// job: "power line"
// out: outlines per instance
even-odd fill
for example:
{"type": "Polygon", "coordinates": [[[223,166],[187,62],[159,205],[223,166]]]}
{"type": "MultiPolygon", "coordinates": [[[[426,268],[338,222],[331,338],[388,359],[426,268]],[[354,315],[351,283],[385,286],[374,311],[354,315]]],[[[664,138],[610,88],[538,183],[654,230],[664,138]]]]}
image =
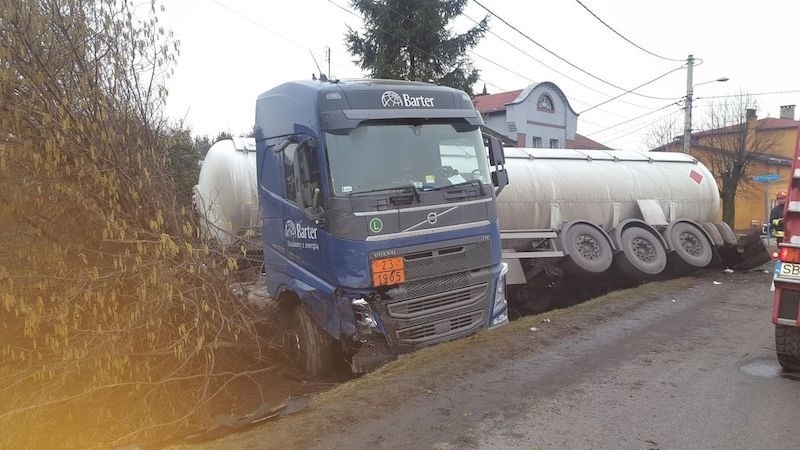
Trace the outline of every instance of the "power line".
{"type": "MultiPolygon", "coordinates": [[[[663,120],[668,118],[672,118],[676,111],[674,111],[664,115],[660,116],[656,119],[652,121],[648,122],[640,127],[626,132],[625,133],[610,139],[604,139],[604,142],[607,143],[613,142],[623,138],[640,131],[657,123],[663,120]]],[[[674,118],[670,122],[674,123],[674,118]]]]}
{"type": "MultiPolygon", "coordinates": [[[[471,54],[515,75],[530,82],[535,83],[536,81],[507,67],[471,50],[468,50],[471,54]]],[[[402,41],[410,47],[422,53],[432,57],[436,57],[432,53],[413,45],[410,41],[385,30],[381,29],[382,32],[402,41]]],[[[329,3],[348,14],[360,19],[362,17],[355,12],[343,6],[332,0],[328,0],[329,3]]],[[[656,81],[681,68],[679,67],[643,84],[642,86],[656,81]]],[[[501,91],[505,90],[485,80],[479,79],[482,81],[497,88],[501,91]]],[[[401,13],[394,9],[385,5],[379,5],[384,6],[388,9],[399,15],[401,13]]],[[[631,91],[627,91],[608,101],[611,101],[631,91]]],[[[411,21],[422,26],[426,26],[411,18],[410,19],[411,21]]],[[[573,98],[573,100],[588,106],[589,104],[573,98]]],[[[599,126],[601,125],[584,120],[584,122],[599,126]]],[[[618,124],[607,128],[610,129],[619,125],[618,124]]],[[[468,18],[474,22],[477,23],[473,18],[468,18]]],[[[624,117],[617,114],[613,114],[619,117],[624,117]]],[[[645,114],[646,115],[652,113],[652,111],[645,114]]],[[[599,105],[595,105],[592,109],[599,105]]],[[[633,89],[638,89],[640,86],[633,89]]],[[[593,89],[596,92],[601,93],[593,89]]],[[[636,105],[642,107],[644,106],[636,105]]]]}
{"type": "Polygon", "coordinates": [[[655,113],[662,110],[675,105],[677,105],[681,102],[675,102],[668,104],[656,109],[650,111],[641,115],[635,117],[616,124],[605,128],[598,131],[593,132],[586,135],[587,137],[593,135],[598,134],[639,119],[655,113]]]}
{"type": "MultiPolygon", "coordinates": [[[[568,76],[544,63],[490,30],[488,31],[496,36],[507,44],[543,65],[567,78],[572,80],[599,94],[610,97],[610,95],[603,93],[568,76]]],[[[527,76],[515,71],[472,50],[466,50],[471,54],[490,63],[531,83],[537,83],[537,81],[527,76]]],[[[408,16],[387,4],[381,3],[373,3],[374,5],[383,7],[395,13],[398,17],[407,18],[412,22],[433,31],[437,31],[411,17],[408,16]]],[[[327,1],[350,15],[361,18],[355,12],[344,7],[331,0],[327,1]]],[[[409,41],[395,35],[384,30],[380,30],[398,39],[403,40],[412,47],[428,55],[433,56],[431,53],[417,47],[411,45],[409,41]]],[[[573,97],[572,100],[590,107],[591,104],[573,97]]],[[[624,103],[641,108],[649,108],[649,107],[628,102],[622,101],[624,103]]],[[[462,14],[474,23],[479,25],[478,21],[465,14],[462,14]]],[[[625,117],[609,111],[601,110],[618,117],[625,117]]],[[[491,85],[492,83],[481,80],[491,85]]],[[[500,91],[505,91],[501,88],[500,91]]],[[[615,97],[618,98],[622,95],[615,97]]]]}
{"type": "Polygon", "coordinates": [[[773,95],[791,93],[800,93],[800,90],[787,90],[783,91],[777,91],[757,93],[746,93],[726,95],[716,96],[712,96],[698,97],[694,100],[705,99],[730,98],[735,97],[758,96],[773,95]]]}
{"type": "Polygon", "coordinates": [[[574,0],[579,4],[596,19],[614,33],[627,42],[646,53],[656,57],[662,59],[675,62],[680,62],[685,61],[682,59],[675,59],[662,56],[648,50],[635,43],[620,33],[615,29],[599,17],[580,0],[574,0]]]}
{"type": "MultiPolygon", "coordinates": [[[[555,52],[544,46],[529,36],[482,4],[479,0],[474,0],[472,1],[509,27],[524,37],[531,42],[565,63],[587,75],[601,82],[623,91],[628,91],[628,89],[619,86],[595,75],[569,61],[555,52]]],[[[676,98],[669,98],[652,96],[635,92],[631,92],[635,95],[647,98],[661,100],[672,100],[676,98]]]]}
{"type": "MultiPolygon", "coordinates": [[[[261,28],[299,47],[312,53],[313,56],[313,51],[305,45],[283,34],[278,32],[247,16],[217,0],[210,0],[211,2],[244,20],[245,20],[256,26],[261,28]]],[[[333,63],[334,65],[343,70],[349,70],[349,69],[339,64],[333,63]]]]}
{"type": "Polygon", "coordinates": [[[585,110],[579,113],[582,114],[593,109],[603,105],[607,103],[617,99],[624,95],[630,93],[635,90],[650,84],[674,72],[683,68],[685,66],[680,66],[669,71],[651,80],[637,86],[614,97],[604,101],[585,110]]]}
{"type": "MultiPolygon", "coordinates": [[[[496,37],[509,46],[545,67],[562,76],[598,94],[608,97],[612,97],[612,96],[596,89],[564,73],[542,61],[504,38],[490,29],[486,30],[491,34],[496,37]]],[[[649,107],[641,105],[623,100],[620,101],[623,103],[641,108],[649,108],[649,107]]],[[[462,14],[468,19],[474,23],[478,24],[478,21],[466,14],[462,14]]],[[[586,104],[587,106],[591,104],[584,102],[579,102],[586,104]]]]}

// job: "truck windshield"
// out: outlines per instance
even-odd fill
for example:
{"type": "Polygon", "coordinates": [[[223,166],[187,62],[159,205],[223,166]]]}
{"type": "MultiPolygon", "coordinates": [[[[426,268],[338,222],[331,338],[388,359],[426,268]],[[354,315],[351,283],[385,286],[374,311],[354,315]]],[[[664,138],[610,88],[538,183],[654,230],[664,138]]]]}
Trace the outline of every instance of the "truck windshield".
{"type": "Polygon", "coordinates": [[[488,164],[480,132],[477,127],[464,124],[438,123],[386,123],[378,122],[359,126],[354,129],[325,133],[328,157],[334,193],[339,196],[396,188],[400,189],[412,186],[419,190],[443,189],[448,186],[476,181],[483,183],[489,183],[488,164]]]}

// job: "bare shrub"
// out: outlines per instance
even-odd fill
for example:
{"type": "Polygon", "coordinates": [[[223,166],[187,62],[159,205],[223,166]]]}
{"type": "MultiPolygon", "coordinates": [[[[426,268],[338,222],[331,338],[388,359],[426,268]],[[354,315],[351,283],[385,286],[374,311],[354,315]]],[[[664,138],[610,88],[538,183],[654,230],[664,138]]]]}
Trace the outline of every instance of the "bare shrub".
{"type": "Polygon", "coordinates": [[[224,277],[236,268],[235,261],[214,255],[201,241],[186,202],[176,198],[174,167],[169,150],[175,131],[168,128],[161,111],[167,94],[163,83],[174,65],[179,43],[157,21],[158,6],[111,0],[19,0],[0,4],[0,306],[0,447],[116,445],[174,434],[205,421],[206,405],[235,383],[265,369],[253,327],[254,313],[227,296],[224,277]],[[222,350],[234,348],[237,357],[226,357],[222,350]]]}

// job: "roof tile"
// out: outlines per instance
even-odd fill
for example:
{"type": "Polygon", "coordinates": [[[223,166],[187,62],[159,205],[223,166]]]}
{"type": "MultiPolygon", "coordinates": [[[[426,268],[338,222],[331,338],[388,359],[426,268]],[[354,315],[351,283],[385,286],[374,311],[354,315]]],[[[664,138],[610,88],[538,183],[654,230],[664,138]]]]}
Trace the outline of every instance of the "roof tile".
{"type": "Polygon", "coordinates": [[[482,114],[504,111],[506,109],[506,105],[518,97],[522,90],[516,90],[497,94],[481,95],[474,97],[473,102],[477,110],[482,114]]]}

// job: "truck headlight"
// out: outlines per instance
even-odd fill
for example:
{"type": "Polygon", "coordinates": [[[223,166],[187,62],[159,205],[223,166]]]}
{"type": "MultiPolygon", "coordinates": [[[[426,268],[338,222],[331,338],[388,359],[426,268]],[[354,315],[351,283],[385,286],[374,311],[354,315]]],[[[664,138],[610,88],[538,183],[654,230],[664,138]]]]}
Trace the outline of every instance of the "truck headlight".
{"type": "Polygon", "coordinates": [[[508,319],[507,310],[506,287],[506,275],[508,271],[508,267],[507,263],[502,263],[501,272],[497,282],[494,297],[494,303],[492,316],[493,318],[491,326],[495,326],[507,323],[508,319]]]}
{"type": "Polygon", "coordinates": [[[374,314],[370,306],[364,298],[358,298],[351,301],[356,322],[357,339],[362,342],[366,342],[366,337],[374,333],[379,332],[377,322],[374,317],[374,314]]]}

